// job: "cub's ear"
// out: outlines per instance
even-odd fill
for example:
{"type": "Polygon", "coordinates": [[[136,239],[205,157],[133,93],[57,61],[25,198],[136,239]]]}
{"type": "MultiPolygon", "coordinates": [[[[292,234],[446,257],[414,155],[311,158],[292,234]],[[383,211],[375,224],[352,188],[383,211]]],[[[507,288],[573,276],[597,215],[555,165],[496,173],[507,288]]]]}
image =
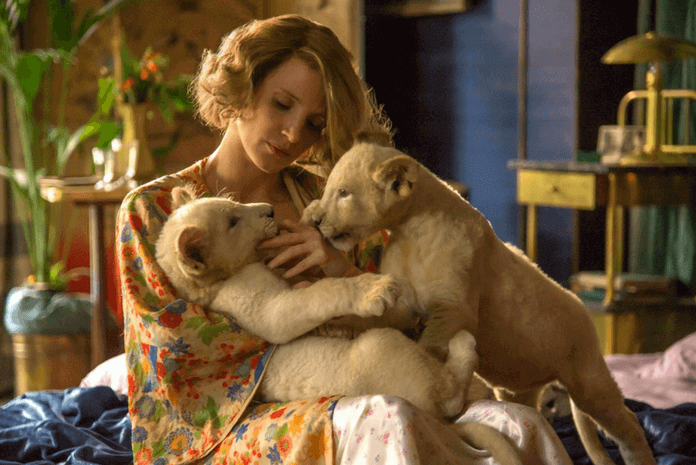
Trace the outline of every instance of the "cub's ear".
{"type": "Polygon", "coordinates": [[[178,186],[172,189],[172,210],[175,210],[180,207],[193,200],[195,196],[192,190],[185,187],[178,186]]]}
{"type": "Polygon", "coordinates": [[[176,241],[176,250],[182,271],[191,277],[202,277],[208,270],[208,266],[207,262],[210,246],[209,239],[203,229],[195,226],[186,226],[179,234],[176,241]]]}
{"type": "Polygon", "coordinates": [[[389,190],[402,197],[407,197],[411,193],[413,185],[417,181],[419,165],[416,160],[406,155],[401,155],[389,159],[381,163],[376,169],[372,177],[379,187],[389,190]]]}

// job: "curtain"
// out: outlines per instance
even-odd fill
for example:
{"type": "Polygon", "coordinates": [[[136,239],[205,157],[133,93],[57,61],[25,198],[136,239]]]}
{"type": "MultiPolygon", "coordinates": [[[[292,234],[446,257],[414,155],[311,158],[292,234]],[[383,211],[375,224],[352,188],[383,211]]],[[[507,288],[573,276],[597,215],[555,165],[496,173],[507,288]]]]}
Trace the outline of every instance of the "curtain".
{"type": "MultiPolygon", "coordinates": [[[[630,215],[629,242],[629,260],[628,267],[630,272],[641,273],[674,277],[691,288],[692,292],[696,291],[696,218],[690,206],[666,207],[649,206],[647,207],[632,207],[630,215]]],[[[696,43],[696,0],[645,0],[641,0],[638,21],[638,33],[642,34],[654,30],[658,33],[682,38],[696,43]]],[[[696,58],[662,64],[662,68],[665,88],[675,88],[696,89],[696,58]]],[[[683,109],[676,105],[675,118],[676,137],[679,143],[693,145],[696,132],[696,119],[693,115],[690,121],[686,121],[682,114],[683,109]],[[690,125],[691,140],[686,139],[687,125],[690,125]]],[[[645,88],[645,77],[648,64],[636,65],[636,88],[645,88]]]]}

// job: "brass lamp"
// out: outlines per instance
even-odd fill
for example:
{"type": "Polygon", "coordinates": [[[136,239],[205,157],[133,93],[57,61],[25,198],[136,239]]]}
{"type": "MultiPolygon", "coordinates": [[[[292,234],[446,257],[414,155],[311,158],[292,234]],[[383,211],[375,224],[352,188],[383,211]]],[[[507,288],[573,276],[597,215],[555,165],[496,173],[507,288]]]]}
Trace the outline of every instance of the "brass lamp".
{"type": "Polygon", "coordinates": [[[621,126],[626,125],[626,113],[628,105],[631,101],[642,99],[646,101],[645,120],[645,144],[642,150],[622,159],[621,164],[670,163],[687,163],[687,154],[696,154],[696,145],[673,145],[673,107],[675,98],[687,101],[684,116],[688,122],[690,115],[690,102],[696,99],[696,91],[687,89],[663,89],[663,79],[661,71],[661,62],[679,60],[696,57],[696,44],[680,38],[662,35],[652,32],[646,34],[633,36],[618,43],[605,53],[601,60],[604,64],[627,64],[650,63],[646,76],[646,89],[629,91],[622,99],[619,105],[617,123],[621,126]]]}

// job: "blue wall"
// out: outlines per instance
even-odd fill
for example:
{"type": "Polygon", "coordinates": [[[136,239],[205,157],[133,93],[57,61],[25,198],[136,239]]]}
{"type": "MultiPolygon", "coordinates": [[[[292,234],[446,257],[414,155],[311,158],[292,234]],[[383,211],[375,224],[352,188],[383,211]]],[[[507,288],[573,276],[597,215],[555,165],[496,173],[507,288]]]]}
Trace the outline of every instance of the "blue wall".
{"type": "MultiPolygon", "coordinates": [[[[516,202],[516,173],[505,166],[509,160],[517,157],[518,133],[518,40],[519,4],[518,0],[486,0],[465,13],[432,17],[410,18],[393,18],[368,15],[366,23],[366,79],[375,89],[377,99],[394,122],[397,146],[419,159],[439,176],[465,183],[471,187],[470,202],[486,216],[501,239],[518,244],[518,206],[516,202]]],[[[528,159],[570,159],[574,156],[575,138],[574,134],[577,23],[575,2],[556,2],[532,0],[529,7],[528,159]]],[[[571,268],[573,217],[569,210],[542,208],[539,213],[539,263],[542,269],[562,283],[567,283],[571,268]]]]}

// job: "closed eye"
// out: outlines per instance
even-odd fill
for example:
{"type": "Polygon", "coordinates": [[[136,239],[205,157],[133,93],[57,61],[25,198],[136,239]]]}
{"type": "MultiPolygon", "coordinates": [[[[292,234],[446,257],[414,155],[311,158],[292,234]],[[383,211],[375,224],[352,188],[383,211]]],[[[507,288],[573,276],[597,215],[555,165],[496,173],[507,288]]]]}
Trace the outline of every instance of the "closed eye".
{"type": "Polygon", "coordinates": [[[239,217],[234,217],[234,216],[230,218],[228,228],[233,228],[238,222],[239,221],[239,217]]]}
{"type": "Polygon", "coordinates": [[[282,110],[289,110],[291,107],[291,105],[280,101],[280,100],[275,99],[274,101],[273,99],[273,104],[278,108],[282,110]]]}
{"type": "Polygon", "coordinates": [[[325,128],[325,124],[317,124],[309,120],[307,122],[307,127],[312,131],[317,133],[321,133],[323,132],[325,128]]]}

